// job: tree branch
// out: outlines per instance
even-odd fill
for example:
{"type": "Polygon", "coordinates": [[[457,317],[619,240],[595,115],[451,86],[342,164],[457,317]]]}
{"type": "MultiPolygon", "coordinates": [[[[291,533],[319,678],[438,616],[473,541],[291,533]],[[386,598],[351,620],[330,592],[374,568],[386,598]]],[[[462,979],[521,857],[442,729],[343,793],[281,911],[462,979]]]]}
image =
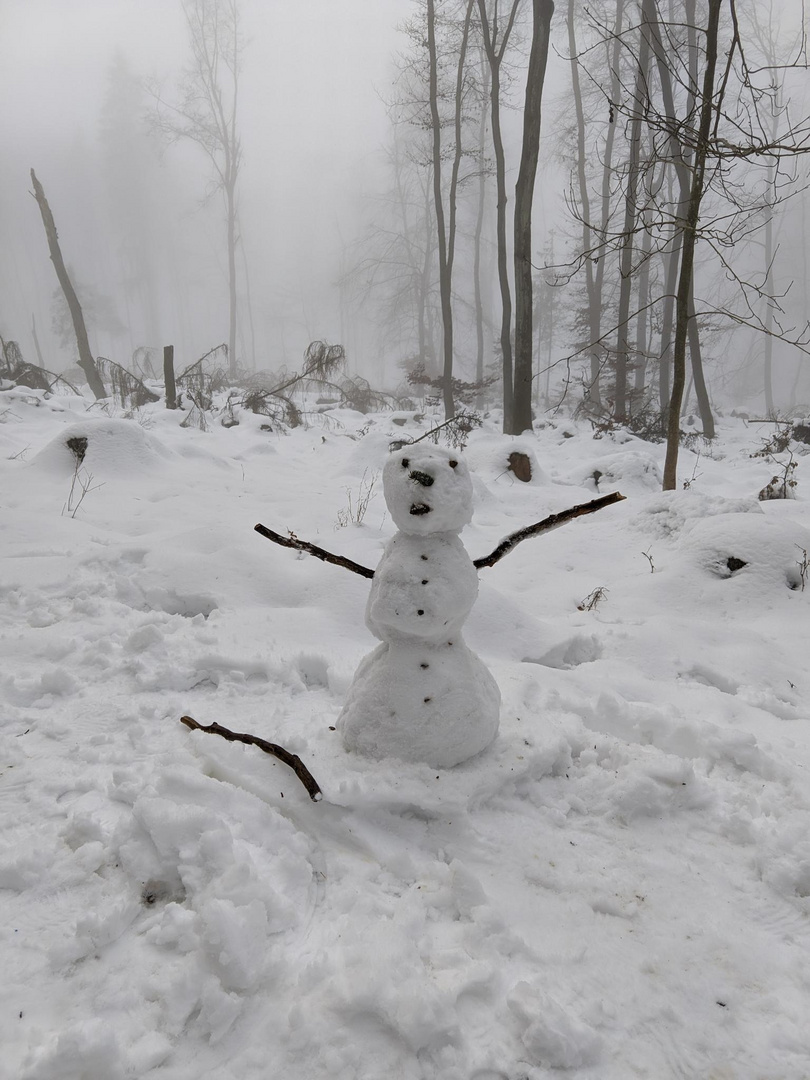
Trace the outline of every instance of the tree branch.
{"type": "Polygon", "coordinates": [[[248,734],[235,732],[216,723],[207,726],[200,724],[190,716],[181,716],[180,721],[190,729],[219,735],[228,741],[254,745],[268,754],[275,757],[293,770],[306,789],[313,801],[321,801],[323,797],[321,789],[299,757],[276,744],[267,741],[259,737],[248,734]]]}
{"type": "Polygon", "coordinates": [[[279,545],[305,552],[324,561],[346,568],[366,578],[373,578],[375,572],[343,556],[338,556],[305,541],[300,540],[292,532],[287,538],[269,529],[261,524],[257,524],[254,528],[256,532],[279,545]]]}
{"type": "Polygon", "coordinates": [[[492,566],[512,550],[517,544],[526,539],[556,528],[580,516],[587,515],[626,498],[618,492],[614,492],[597,499],[551,515],[539,522],[518,531],[505,538],[488,556],[473,560],[474,566],[478,569],[492,566]]]}

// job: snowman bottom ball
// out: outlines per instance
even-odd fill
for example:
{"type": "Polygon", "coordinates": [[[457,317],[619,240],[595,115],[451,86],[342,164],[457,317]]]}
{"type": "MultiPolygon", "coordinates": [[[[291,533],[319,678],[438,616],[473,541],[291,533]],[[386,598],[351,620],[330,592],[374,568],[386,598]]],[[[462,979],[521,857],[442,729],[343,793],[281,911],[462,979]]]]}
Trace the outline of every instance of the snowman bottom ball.
{"type": "Polygon", "coordinates": [[[383,643],[360,663],[337,724],[346,749],[374,758],[393,757],[438,768],[450,768],[478,754],[488,746],[496,736],[499,722],[500,693],[496,682],[481,660],[458,638],[452,642],[430,645],[423,643],[383,643]]]}

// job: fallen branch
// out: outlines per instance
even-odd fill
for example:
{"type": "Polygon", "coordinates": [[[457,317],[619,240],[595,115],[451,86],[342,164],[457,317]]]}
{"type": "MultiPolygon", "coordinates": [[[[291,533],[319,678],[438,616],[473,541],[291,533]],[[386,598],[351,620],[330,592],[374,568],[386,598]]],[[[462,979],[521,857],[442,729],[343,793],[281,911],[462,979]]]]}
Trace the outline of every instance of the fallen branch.
{"type": "Polygon", "coordinates": [[[597,499],[551,515],[539,522],[522,529],[507,537],[487,556],[474,560],[474,564],[477,569],[489,567],[493,565],[507,554],[521,541],[556,528],[580,516],[587,515],[626,498],[619,493],[615,492],[597,499]]]}
{"type": "Polygon", "coordinates": [[[373,578],[374,571],[355,562],[343,556],[333,554],[317,546],[301,540],[291,533],[287,538],[269,529],[261,524],[257,524],[254,528],[259,534],[272,541],[283,546],[305,552],[322,560],[348,569],[366,578],[373,578]]]}
{"type": "Polygon", "coordinates": [[[181,716],[180,721],[190,729],[219,735],[228,741],[243,743],[256,746],[265,752],[277,758],[292,769],[306,789],[313,801],[319,801],[323,798],[321,789],[299,757],[279,746],[253,735],[235,732],[216,723],[208,725],[202,725],[189,716],[181,716]]]}

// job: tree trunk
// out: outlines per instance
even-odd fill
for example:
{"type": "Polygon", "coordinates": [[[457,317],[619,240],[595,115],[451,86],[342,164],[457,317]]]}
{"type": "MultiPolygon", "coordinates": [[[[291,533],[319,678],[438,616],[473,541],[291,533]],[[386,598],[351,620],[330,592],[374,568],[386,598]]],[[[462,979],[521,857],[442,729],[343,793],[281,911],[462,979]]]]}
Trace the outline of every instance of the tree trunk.
{"type": "Polygon", "coordinates": [[[708,0],[708,19],[705,42],[706,56],[700,107],[700,122],[697,137],[689,201],[686,218],[682,225],[683,246],[676,302],[675,337],[673,356],[673,383],[667,423],[667,444],[663,483],[663,490],[675,490],[677,486],[677,466],[680,431],[680,409],[685,381],[685,357],[697,231],[704,188],[706,160],[711,126],[717,56],[719,16],[722,0],[708,0]]]}
{"type": "Polygon", "coordinates": [[[666,278],[659,360],[659,400],[661,415],[665,415],[670,399],[671,353],[672,347],[672,331],[674,320],[675,296],[677,285],[682,239],[682,230],[676,229],[672,238],[671,245],[666,264],[666,278]]]}
{"type": "Polygon", "coordinates": [[[31,323],[32,335],[38,360],[39,366],[44,368],[45,365],[38,339],[34,314],[32,314],[31,323]]]}
{"type": "MultiPolygon", "coordinates": [[[[484,377],[484,312],[481,279],[481,265],[482,237],[486,199],[485,149],[484,144],[486,129],[486,107],[482,100],[479,127],[479,137],[477,161],[478,167],[478,202],[474,238],[474,264],[473,268],[475,321],[476,329],[476,382],[480,384],[484,377]]],[[[483,59],[482,57],[482,84],[486,93],[483,59]]],[[[479,407],[482,400],[479,392],[479,407]]]]}
{"type": "MultiPolygon", "coordinates": [[[[254,319],[252,304],[252,294],[249,267],[244,242],[241,242],[241,248],[245,289],[245,297],[247,306],[251,348],[250,354],[251,358],[251,369],[254,373],[257,369],[256,354],[256,339],[254,319]]],[[[345,335],[341,326],[341,343],[347,344],[345,335]]]]}
{"type": "Polygon", "coordinates": [[[648,307],[650,300],[650,260],[652,237],[648,227],[645,227],[642,238],[641,264],[638,277],[635,362],[634,383],[634,395],[637,405],[643,397],[645,388],[648,351],[648,307]]]}
{"type": "MultiPolygon", "coordinates": [[[[801,230],[802,276],[805,310],[810,309],[810,281],[808,261],[808,237],[806,205],[807,201],[807,190],[801,192],[801,230]]],[[[791,411],[796,405],[799,386],[806,362],[803,353],[798,353],[795,374],[789,397],[789,407],[791,411]]]]}
{"type": "MultiPolygon", "coordinates": [[[[690,341],[690,356],[696,392],[700,409],[704,435],[708,438],[714,438],[715,427],[704,376],[697,324],[694,321],[694,264],[688,268],[687,315],[678,312],[676,296],[675,330],[677,342],[679,320],[687,319],[686,332],[690,341]]],[[[670,264],[672,278],[668,275],[668,293],[673,292],[675,287],[674,273],[678,255],[678,246],[685,243],[683,221],[689,217],[688,209],[694,197],[694,180],[697,168],[696,162],[690,179],[691,153],[684,150],[674,134],[669,139],[680,191],[672,258],[676,261],[670,264]]],[[[672,75],[667,62],[667,55],[661,37],[654,0],[643,0],[643,18],[657,62],[666,114],[674,130],[678,126],[672,86],[672,75]]],[[[694,0],[684,0],[688,48],[689,92],[685,125],[692,125],[698,90],[697,31],[694,0]]],[[[663,313],[665,331],[671,326],[671,307],[663,313]]],[[[662,332],[662,360],[668,343],[662,332]]],[[[715,26],[714,47],[716,65],[717,30],[715,26]]],[[[709,67],[709,44],[707,40],[707,66],[704,80],[709,67]]],[[[705,167],[705,149],[704,145],[701,178],[705,167]]],[[[701,98],[701,120],[706,102],[701,98]]],[[[710,4],[709,17],[710,26],[712,19],[712,9],[710,4]]],[[[681,278],[684,271],[681,260],[681,278]]],[[[719,23],[719,6],[717,17],[719,23]]]]}
{"type": "Polygon", "coordinates": [[[464,78],[472,9],[477,0],[468,0],[462,31],[462,37],[459,49],[457,65],[454,110],[454,149],[449,192],[447,253],[448,276],[451,287],[455,252],[457,209],[457,197],[460,166],[463,153],[462,137],[464,92],[464,78]]]}
{"type": "Polygon", "coordinates": [[[596,291],[592,250],[594,246],[592,233],[590,199],[587,183],[586,167],[585,119],[579,74],[575,28],[575,0],[568,0],[567,24],[572,86],[577,124],[577,175],[582,223],[582,242],[585,261],[585,271],[588,327],[590,338],[590,381],[587,396],[596,406],[600,405],[600,365],[597,351],[601,330],[601,307],[596,291]]]}
{"type": "Polygon", "coordinates": [[[164,379],[166,407],[169,411],[177,409],[176,389],[174,365],[174,348],[172,345],[164,346],[163,354],[164,360],[164,379]]]}
{"type": "Polygon", "coordinates": [[[228,274],[229,296],[229,330],[228,343],[229,373],[232,377],[236,375],[237,369],[236,346],[237,311],[236,262],[236,247],[237,241],[236,228],[235,179],[233,184],[228,185],[226,189],[227,217],[228,274]]]}
{"type": "Polygon", "coordinates": [[[79,364],[87,378],[88,384],[96,399],[105,398],[105,390],[91,352],[81,306],[63,260],[54,219],[43,189],[32,168],[30,173],[34,189],[34,196],[39,206],[46,233],[51,259],[70,311],[76,337],[79,356],[79,364]]]}
{"type": "MultiPolygon", "coordinates": [[[[669,143],[679,188],[678,203],[666,265],[666,276],[659,358],[659,401],[662,417],[666,416],[671,396],[671,371],[675,306],[683,233],[679,224],[685,217],[689,198],[690,184],[687,160],[675,135],[671,133],[669,143]]],[[[670,71],[668,66],[666,50],[662,42],[656,7],[654,0],[642,0],[642,24],[644,32],[649,34],[651,47],[655,56],[666,116],[674,133],[678,126],[670,71]]],[[[690,47],[689,61],[690,87],[696,87],[696,76],[693,72],[695,58],[690,47]]],[[[691,125],[695,99],[694,94],[690,94],[687,111],[688,121],[691,125]]]]}
{"type": "MultiPolygon", "coordinates": [[[[546,408],[550,407],[550,387],[551,363],[554,335],[555,290],[553,289],[549,292],[548,299],[547,315],[548,337],[548,341],[545,372],[546,376],[545,385],[545,394],[546,408]]],[[[553,265],[554,261],[554,255],[553,232],[551,233],[551,242],[550,257],[553,265]]],[[[538,348],[538,356],[541,355],[538,348]]],[[[538,384],[539,382],[539,370],[538,372],[538,384]]]]}
{"type": "Polygon", "coordinates": [[[515,354],[512,435],[532,429],[532,415],[533,339],[532,328],[533,310],[532,287],[532,209],[539,150],[543,89],[549,46],[550,24],[554,9],[553,0],[533,0],[532,39],[526,85],[522,150],[515,192],[514,235],[515,299],[515,354]]]}
{"type": "Polygon", "coordinates": [[[701,350],[699,329],[695,315],[694,300],[694,280],[693,278],[689,307],[688,339],[693,382],[702,424],[704,437],[712,440],[715,436],[715,426],[704,375],[701,350]]]}
{"type": "Polygon", "coordinates": [[[435,35],[435,13],[433,0],[427,0],[427,38],[429,58],[429,105],[431,118],[432,140],[433,192],[438,245],[440,298],[443,332],[442,388],[445,418],[449,420],[454,414],[454,407],[452,387],[453,353],[453,326],[452,317],[450,265],[448,260],[447,239],[441,181],[441,126],[438,108],[438,90],[437,55],[435,35]]]}
{"type": "MultiPolygon", "coordinates": [[[[765,277],[763,288],[765,295],[765,346],[764,369],[764,387],[766,415],[770,417],[776,415],[774,406],[773,387],[773,340],[774,302],[772,298],[775,292],[774,261],[776,255],[774,237],[774,216],[771,208],[765,224],[765,277]]],[[[777,166],[769,166],[768,186],[771,190],[771,198],[774,204],[778,203],[777,166]]],[[[778,129],[778,115],[771,117],[771,139],[776,140],[778,129]]]]}
{"type": "MultiPolygon", "coordinates": [[[[624,0],[617,0],[612,57],[610,63],[611,76],[610,103],[610,119],[604,148],[601,193],[601,210],[600,233],[602,238],[606,237],[611,213],[611,192],[613,177],[613,153],[616,126],[613,112],[617,104],[621,89],[619,74],[619,64],[624,5],[624,0]]],[[[601,338],[601,323],[603,307],[604,282],[606,259],[604,253],[598,260],[594,277],[594,303],[599,321],[599,335],[594,340],[601,338]]]]}
{"type": "Polygon", "coordinates": [[[629,346],[629,330],[635,232],[638,216],[637,195],[641,139],[642,118],[645,110],[649,73],[649,44],[647,35],[643,31],[640,35],[639,50],[633,99],[634,103],[630,132],[630,144],[625,197],[625,210],[620,259],[620,283],[618,315],[615,384],[613,418],[620,422],[627,419],[627,378],[629,346]]]}
{"type": "Polygon", "coordinates": [[[507,197],[505,171],[505,156],[501,131],[500,114],[500,67],[514,22],[520,0],[513,0],[509,20],[498,45],[497,5],[491,29],[486,9],[486,0],[479,0],[479,6],[485,49],[491,72],[490,97],[493,146],[496,165],[497,197],[497,261],[502,307],[500,342],[502,354],[504,419],[503,428],[505,433],[512,433],[514,402],[512,340],[512,303],[508,267],[506,216],[507,197]]]}
{"type": "Polygon", "coordinates": [[[511,331],[512,319],[512,303],[507,264],[506,210],[507,200],[505,177],[505,158],[500,126],[500,80],[497,69],[492,72],[491,96],[493,143],[496,161],[497,209],[496,225],[497,233],[497,265],[502,307],[500,341],[502,357],[503,399],[504,416],[503,421],[504,432],[511,432],[513,411],[513,369],[511,331]]]}

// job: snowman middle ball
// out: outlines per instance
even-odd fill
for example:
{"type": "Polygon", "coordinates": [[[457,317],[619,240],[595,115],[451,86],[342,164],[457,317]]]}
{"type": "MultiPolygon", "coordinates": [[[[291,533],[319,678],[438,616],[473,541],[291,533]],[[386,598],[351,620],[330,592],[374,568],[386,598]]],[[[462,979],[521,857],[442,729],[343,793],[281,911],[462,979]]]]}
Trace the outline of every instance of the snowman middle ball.
{"type": "Polygon", "coordinates": [[[466,645],[460,632],[478,594],[477,572],[457,534],[472,518],[472,484],[467,466],[458,453],[430,445],[409,445],[390,456],[382,472],[385,501],[399,532],[389,541],[374,576],[366,611],[366,624],[382,644],[360,663],[337,723],[346,749],[377,758],[391,756],[436,767],[451,767],[481,752],[496,737],[501,697],[496,682],[482,662],[466,645]]]}

